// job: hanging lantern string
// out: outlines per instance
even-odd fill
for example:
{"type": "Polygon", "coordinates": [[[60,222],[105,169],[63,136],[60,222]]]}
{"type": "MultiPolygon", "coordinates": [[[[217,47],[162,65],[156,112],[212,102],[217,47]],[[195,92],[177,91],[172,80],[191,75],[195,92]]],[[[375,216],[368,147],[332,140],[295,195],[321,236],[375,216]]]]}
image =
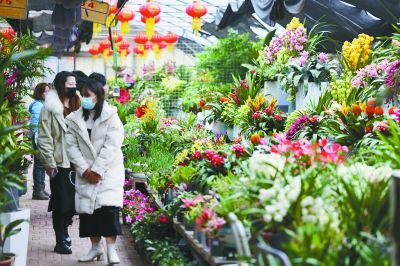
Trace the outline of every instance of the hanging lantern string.
{"type": "Polygon", "coordinates": [[[116,13],[115,16],[110,24],[112,25],[115,21],[115,20],[120,12],[121,12],[122,9],[129,0],[125,0],[119,8],[116,13]]]}

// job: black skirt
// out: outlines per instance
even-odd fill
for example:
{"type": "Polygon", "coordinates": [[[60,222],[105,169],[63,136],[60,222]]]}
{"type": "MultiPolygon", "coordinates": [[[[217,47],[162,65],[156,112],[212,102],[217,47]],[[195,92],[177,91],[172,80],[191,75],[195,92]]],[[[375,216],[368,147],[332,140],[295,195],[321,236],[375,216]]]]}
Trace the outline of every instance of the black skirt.
{"type": "Polygon", "coordinates": [[[122,235],[121,225],[119,221],[119,207],[106,206],[95,210],[93,214],[79,214],[80,223],[79,230],[79,235],[81,238],[88,237],[109,237],[118,235],[122,235]]]}
{"type": "Polygon", "coordinates": [[[57,168],[58,174],[54,178],[50,178],[50,183],[51,195],[48,208],[49,213],[51,211],[64,213],[68,213],[75,212],[75,187],[71,182],[75,183],[75,173],[73,168],[57,168]],[[70,179],[70,172],[71,174],[71,180],[70,179]]]}

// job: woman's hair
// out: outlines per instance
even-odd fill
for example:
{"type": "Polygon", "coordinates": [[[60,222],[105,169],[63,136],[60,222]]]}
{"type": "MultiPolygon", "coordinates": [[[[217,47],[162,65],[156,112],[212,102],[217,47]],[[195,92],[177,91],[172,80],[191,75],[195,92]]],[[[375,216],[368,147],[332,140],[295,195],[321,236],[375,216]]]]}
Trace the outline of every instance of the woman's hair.
{"type": "Polygon", "coordinates": [[[77,84],[77,89],[80,93],[82,89],[82,87],[88,78],[88,76],[82,71],[79,70],[71,72],[75,75],[77,84]]]}
{"type": "Polygon", "coordinates": [[[37,84],[34,90],[33,95],[33,99],[38,100],[44,100],[43,95],[45,91],[46,87],[49,87],[49,84],[45,83],[40,83],[38,84],[37,84]]]}
{"type": "MultiPolygon", "coordinates": [[[[93,111],[94,109],[95,114],[93,119],[95,120],[100,117],[103,107],[105,99],[105,93],[102,84],[98,81],[94,79],[90,78],[85,82],[85,83],[82,88],[82,96],[84,97],[88,97],[88,91],[90,91],[94,93],[97,97],[97,102],[95,105],[93,111]]],[[[87,121],[89,117],[90,110],[84,109],[83,108],[83,112],[84,120],[87,121]]]]}
{"type": "MultiPolygon", "coordinates": [[[[70,77],[74,77],[76,78],[74,74],[70,72],[66,71],[60,71],[56,76],[53,82],[53,84],[62,103],[65,100],[66,96],[66,89],[65,84],[69,76],[70,77]]],[[[70,103],[69,101],[70,108],[68,109],[64,107],[64,116],[66,116],[70,113],[77,110],[80,106],[80,96],[76,95],[71,98],[70,99],[70,103]]]]}
{"type": "Polygon", "coordinates": [[[101,86],[105,86],[107,82],[105,76],[102,74],[95,72],[94,72],[88,76],[90,77],[88,78],[94,79],[101,83],[103,85],[101,86]]]}

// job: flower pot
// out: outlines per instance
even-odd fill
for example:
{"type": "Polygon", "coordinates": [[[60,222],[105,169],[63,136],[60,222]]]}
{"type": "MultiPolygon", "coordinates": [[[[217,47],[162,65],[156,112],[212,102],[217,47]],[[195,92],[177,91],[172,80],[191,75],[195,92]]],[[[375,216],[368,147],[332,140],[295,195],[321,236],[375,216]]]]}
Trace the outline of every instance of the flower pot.
{"type": "Polygon", "coordinates": [[[207,239],[208,241],[208,245],[210,252],[211,255],[215,257],[223,257],[225,253],[224,250],[225,250],[222,243],[221,242],[219,238],[215,237],[211,237],[207,239]]]}
{"type": "Polygon", "coordinates": [[[263,95],[270,95],[277,100],[277,105],[279,109],[285,112],[288,112],[291,104],[287,101],[288,97],[289,97],[287,93],[282,90],[279,81],[266,81],[264,84],[264,88],[262,91],[263,95]]]}
{"type": "Polygon", "coordinates": [[[320,83],[310,82],[309,84],[308,82],[308,87],[305,87],[304,84],[299,85],[298,90],[296,94],[296,109],[305,109],[308,104],[317,102],[320,96],[327,88],[329,84],[328,82],[324,82],[320,83]]]}
{"type": "Polygon", "coordinates": [[[230,141],[233,141],[235,137],[234,136],[234,128],[232,127],[228,127],[227,130],[227,135],[230,141]]]}
{"type": "MultiPolygon", "coordinates": [[[[25,266],[26,264],[28,247],[29,233],[29,223],[27,222],[22,224],[18,227],[22,229],[18,234],[11,236],[6,242],[4,246],[4,252],[9,253],[15,254],[15,263],[12,265],[19,266],[25,266]]],[[[0,216],[1,223],[8,224],[13,221],[21,219],[28,220],[30,219],[30,209],[21,209],[16,211],[3,213],[0,216]]]]}
{"type": "Polygon", "coordinates": [[[193,237],[200,243],[203,248],[203,249],[207,250],[208,248],[206,239],[206,235],[205,232],[197,227],[195,227],[193,233],[193,237]]]}
{"type": "Polygon", "coordinates": [[[194,222],[192,221],[188,221],[187,218],[184,218],[183,220],[183,224],[185,228],[185,230],[189,231],[193,231],[195,226],[194,222]]]}
{"type": "Polygon", "coordinates": [[[14,265],[15,257],[15,255],[13,254],[7,253],[9,254],[4,254],[5,258],[5,259],[0,261],[0,266],[9,266],[14,265]]]}
{"type": "Polygon", "coordinates": [[[236,248],[236,241],[231,227],[230,226],[225,224],[219,231],[218,234],[220,241],[223,245],[227,247],[236,248]]]}
{"type": "Polygon", "coordinates": [[[218,134],[223,135],[227,134],[227,132],[228,128],[226,124],[222,122],[217,120],[218,121],[214,121],[212,129],[212,131],[214,134],[218,134]]]}

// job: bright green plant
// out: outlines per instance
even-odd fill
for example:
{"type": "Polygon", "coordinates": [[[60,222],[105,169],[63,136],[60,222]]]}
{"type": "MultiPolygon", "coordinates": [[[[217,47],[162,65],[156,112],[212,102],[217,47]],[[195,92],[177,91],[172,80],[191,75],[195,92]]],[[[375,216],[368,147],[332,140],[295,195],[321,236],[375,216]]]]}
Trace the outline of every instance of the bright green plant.
{"type": "Polygon", "coordinates": [[[196,68],[201,71],[208,72],[215,78],[217,82],[228,82],[232,81],[232,74],[242,76],[244,76],[246,72],[246,68],[242,66],[242,64],[251,63],[253,59],[256,59],[258,55],[258,50],[262,47],[260,42],[254,42],[249,40],[249,34],[238,34],[233,31],[230,31],[228,37],[220,39],[216,44],[205,48],[205,50],[197,55],[198,61],[196,68]]]}

